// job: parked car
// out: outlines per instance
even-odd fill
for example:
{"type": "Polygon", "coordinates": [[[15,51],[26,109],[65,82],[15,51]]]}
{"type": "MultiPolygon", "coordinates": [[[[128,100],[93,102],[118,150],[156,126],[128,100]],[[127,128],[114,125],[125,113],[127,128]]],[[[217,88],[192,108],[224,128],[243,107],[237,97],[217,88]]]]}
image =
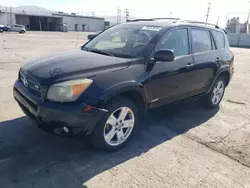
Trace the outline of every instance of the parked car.
{"type": "Polygon", "coordinates": [[[100,31],[93,34],[90,34],[87,36],[88,40],[92,40],[94,38],[99,34],[102,32],[100,31]]]}
{"type": "Polygon", "coordinates": [[[218,107],[223,97],[225,89],[228,85],[234,72],[234,56],[230,49],[226,33],[217,26],[199,22],[176,20],[178,21],[158,21],[158,19],[150,19],[142,21],[138,20],[111,27],[90,40],[78,50],[59,54],[46,59],[38,60],[25,64],[20,68],[19,75],[13,89],[14,97],[26,115],[32,119],[41,129],[61,135],[74,135],[83,132],[96,148],[114,151],[121,148],[130,140],[136,129],[141,114],[146,113],[148,109],[159,107],[167,104],[179,102],[185,99],[191,99],[200,98],[204,105],[209,108],[214,108],[218,107]]]}
{"type": "Polygon", "coordinates": [[[11,26],[9,31],[14,32],[18,32],[22,34],[24,34],[26,31],[25,26],[16,24],[11,26]]]}
{"type": "Polygon", "coordinates": [[[5,25],[0,25],[0,32],[6,31],[10,31],[11,30],[9,26],[5,25]]]}

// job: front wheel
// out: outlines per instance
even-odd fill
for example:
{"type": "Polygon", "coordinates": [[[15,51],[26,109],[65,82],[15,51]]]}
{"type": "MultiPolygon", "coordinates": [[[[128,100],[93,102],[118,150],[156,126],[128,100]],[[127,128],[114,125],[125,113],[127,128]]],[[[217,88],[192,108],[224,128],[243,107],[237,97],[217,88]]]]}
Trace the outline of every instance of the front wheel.
{"type": "Polygon", "coordinates": [[[208,95],[204,98],[206,107],[210,108],[214,108],[218,107],[224,95],[226,83],[225,85],[225,79],[223,77],[219,77],[216,81],[213,87],[208,95]]]}
{"type": "Polygon", "coordinates": [[[119,149],[125,145],[130,139],[135,129],[137,122],[138,116],[138,112],[137,107],[131,100],[122,98],[117,99],[112,101],[108,106],[108,113],[100,120],[92,134],[89,136],[93,145],[97,148],[104,150],[114,151],[119,149]]]}

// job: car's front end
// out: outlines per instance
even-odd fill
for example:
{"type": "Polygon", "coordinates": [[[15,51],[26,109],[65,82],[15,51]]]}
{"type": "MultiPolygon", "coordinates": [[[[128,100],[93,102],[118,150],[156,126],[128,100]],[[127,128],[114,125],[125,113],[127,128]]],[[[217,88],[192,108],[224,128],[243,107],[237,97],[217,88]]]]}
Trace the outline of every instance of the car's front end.
{"type": "MultiPolygon", "coordinates": [[[[100,109],[81,102],[73,103],[75,102],[62,102],[63,96],[59,97],[61,101],[55,101],[48,99],[48,92],[51,91],[52,86],[49,87],[38,83],[31,77],[27,75],[20,71],[17,81],[15,83],[13,91],[15,99],[25,114],[44,130],[58,134],[75,134],[82,131],[86,134],[90,134],[98,120],[106,113],[106,109],[100,109]]],[[[84,87],[84,85],[75,84],[73,93],[82,92],[81,87],[84,87]]],[[[58,97],[54,88],[54,94],[52,93],[50,97],[58,97]]],[[[60,90],[63,90],[64,88],[55,86],[60,90]]],[[[69,86],[64,87],[68,90],[69,86]]],[[[65,100],[69,100],[69,95],[67,99],[65,100]]],[[[68,95],[66,92],[64,95],[68,95]]]]}
{"type": "Polygon", "coordinates": [[[95,79],[99,78],[97,74],[103,74],[112,71],[118,71],[128,67],[131,59],[125,58],[118,58],[85,51],[81,49],[55,55],[51,57],[38,60],[24,64],[19,71],[18,78],[14,86],[14,97],[26,115],[39,125],[39,127],[51,132],[55,132],[59,134],[68,134],[75,133],[82,131],[89,135],[93,130],[96,124],[107,111],[98,102],[98,96],[105,91],[106,86],[100,87],[95,79]]]}

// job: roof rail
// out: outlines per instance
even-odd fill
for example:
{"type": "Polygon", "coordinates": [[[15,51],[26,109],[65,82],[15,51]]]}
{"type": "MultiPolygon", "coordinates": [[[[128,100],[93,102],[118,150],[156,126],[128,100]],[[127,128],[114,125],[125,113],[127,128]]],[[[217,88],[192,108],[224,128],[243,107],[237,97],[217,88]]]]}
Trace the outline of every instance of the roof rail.
{"type": "Polygon", "coordinates": [[[200,24],[213,26],[218,29],[221,29],[218,25],[210,23],[203,22],[199,21],[189,20],[178,20],[178,22],[194,23],[199,24],[200,24]]]}
{"type": "Polygon", "coordinates": [[[227,33],[228,32],[224,29],[215,24],[203,22],[190,20],[177,20],[177,22],[181,22],[194,23],[208,25],[213,26],[217,29],[221,29],[226,35],[227,33]]]}
{"type": "Polygon", "coordinates": [[[148,19],[140,19],[130,20],[129,22],[145,21],[150,21],[163,20],[173,20],[174,21],[175,20],[176,21],[181,19],[177,18],[150,18],[148,19]]]}

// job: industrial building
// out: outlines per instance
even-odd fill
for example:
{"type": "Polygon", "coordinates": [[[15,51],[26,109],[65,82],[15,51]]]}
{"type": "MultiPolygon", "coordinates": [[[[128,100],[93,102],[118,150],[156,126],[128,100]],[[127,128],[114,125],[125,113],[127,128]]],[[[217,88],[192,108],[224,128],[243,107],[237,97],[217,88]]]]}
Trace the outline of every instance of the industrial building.
{"type": "Polygon", "coordinates": [[[40,7],[34,6],[21,6],[17,7],[0,7],[0,24],[5,25],[12,25],[17,24],[24,25],[27,30],[38,31],[62,31],[66,27],[68,31],[89,31],[93,32],[100,31],[104,29],[104,18],[92,16],[85,16],[79,15],[75,13],[68,14],[63,12],[53,11],[40,7]]]}

